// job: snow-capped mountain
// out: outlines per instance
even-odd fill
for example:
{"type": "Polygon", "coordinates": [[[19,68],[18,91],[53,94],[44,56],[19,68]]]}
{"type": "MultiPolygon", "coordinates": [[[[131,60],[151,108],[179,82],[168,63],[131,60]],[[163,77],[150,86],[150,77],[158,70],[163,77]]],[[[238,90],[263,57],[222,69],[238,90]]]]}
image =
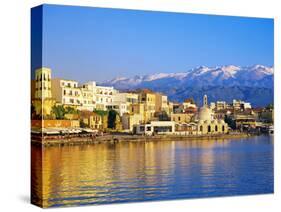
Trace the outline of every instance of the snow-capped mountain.
{"type": "Polygon", "coordinates": [[[261,65],[258,65],[243,67],[232,65],[228,65],[226,66],[209,67],[203,66],[194,68],[182,73],[162,73],[140,76],[136,76],[131,78],[123,77],[115,78],[101,84],[105,85],[109,85],[122,90],[128,90],[140,88],[149,88],[167,94],[171,99],[179,101],[193,94],[197,99],[196,95],[200,95],[213,89],[216,89],[216,97],[210,92],[211,100],[224,99],[239,97],[243,99],[249,99],[258,105],[270,103],[273,101],[273,80],[274,72],[273,67],[269,67],[261,65]],[[255,99],[255,91],[259,89],[259,95],[263,95],[264,92],[267,92],[265,97],[256,96],[261,100],[255,99]],[[237,96],[238,93],[237,88],[242,89],[243,95],[237,96]],[[235,89],[237,90],[233,93],[230,91],[235,89]],[[227,97],[223,94],[227,92],[227,97]],[[219,90],[223,88],[225,90],[219,90]]]}

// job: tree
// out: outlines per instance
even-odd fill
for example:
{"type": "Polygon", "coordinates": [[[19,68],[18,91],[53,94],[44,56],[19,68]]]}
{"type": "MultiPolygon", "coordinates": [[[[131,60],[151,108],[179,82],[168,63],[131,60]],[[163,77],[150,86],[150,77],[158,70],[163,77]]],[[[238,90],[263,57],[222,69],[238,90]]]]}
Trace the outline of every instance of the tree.
{"type": "Polygon", "coordinates": [[[232,129],[236,129],[236,124],[235,120],[234,120],[228,116],[226,115],[224,120],[226,124],[227,123],[232,129]]]}
{"type": "Polygon", "coordinates": [[[108,111],[101,110],[95,109],[92,111],[95,112],[97,115],[104,116],[108,114],[108,111]]]}
{"type": "Polygon", "coordinates": [[[270,104],[266,106],[266,109],[271,110],[274,108],[273,104],[270,104]]]}
{"type": "Polygon", "coordinates": [[[110,110],[108,113],[108,128],[115,129],[116,125],[116,116],[119,114],[114,110],[110,110]]]}
{"type": "Polygon", "coordinates": [[[59,119],[64,119],[64,117],[66,113],[66,112],[65,108],[61,105],[56,105],[58,106],[53,106],[52,111],[52,112],[55,116],[56,119],[61,120],[59,119]]]}
{"type": "Polygon", "coordinates": [[[69,106],[65,108],[65,113],[68,114],[78,114],[79,113],[78,110],[72,107],[69,107],[69,106]]]}

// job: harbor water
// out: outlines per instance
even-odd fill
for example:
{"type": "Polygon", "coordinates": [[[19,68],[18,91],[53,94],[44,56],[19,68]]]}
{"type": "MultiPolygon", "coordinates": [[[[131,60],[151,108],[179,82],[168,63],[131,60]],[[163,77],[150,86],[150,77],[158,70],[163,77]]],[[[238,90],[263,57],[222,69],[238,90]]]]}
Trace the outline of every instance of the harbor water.
{"type": "Polygon", "coordinates": [[[179,141],[125,142],[110,144],[99,144],[68,146],[57,146],[44,148],[32,146],[32,200],[35,203],[41,204],[45,207],[117,203],[192,198],[215,197],[239,195],[267,194],[273,192],[273,136],[256,136],[240,139],[179,141]]]}

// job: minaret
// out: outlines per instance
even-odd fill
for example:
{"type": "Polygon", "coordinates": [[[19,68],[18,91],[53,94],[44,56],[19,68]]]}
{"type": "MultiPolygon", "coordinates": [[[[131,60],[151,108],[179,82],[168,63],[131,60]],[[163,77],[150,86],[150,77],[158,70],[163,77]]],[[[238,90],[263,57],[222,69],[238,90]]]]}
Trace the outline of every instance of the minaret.
{"type": "Polygon", "coordinates": [[[203,107],[208,107],[208,102],[206,93],[203,98],[203,107]]]}

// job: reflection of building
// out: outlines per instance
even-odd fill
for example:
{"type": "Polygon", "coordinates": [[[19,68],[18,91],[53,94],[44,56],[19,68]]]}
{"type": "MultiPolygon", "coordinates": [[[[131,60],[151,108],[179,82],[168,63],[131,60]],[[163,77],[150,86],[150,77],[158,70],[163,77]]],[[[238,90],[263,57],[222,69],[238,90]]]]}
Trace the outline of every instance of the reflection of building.
{"type": "Polygon", "coordinates": [[[199,117],[198,129],[197,129],[199,133],[204,134],[210,134],[227,133],[228,131],[228,125],[223,121],[225,120],[220,120],[214,119],[213,113],[211,109],[208,106],[207,96],[205,94],[204,96],[203,103],[204,101],[203,107],[200,108],[199,117]]]}

